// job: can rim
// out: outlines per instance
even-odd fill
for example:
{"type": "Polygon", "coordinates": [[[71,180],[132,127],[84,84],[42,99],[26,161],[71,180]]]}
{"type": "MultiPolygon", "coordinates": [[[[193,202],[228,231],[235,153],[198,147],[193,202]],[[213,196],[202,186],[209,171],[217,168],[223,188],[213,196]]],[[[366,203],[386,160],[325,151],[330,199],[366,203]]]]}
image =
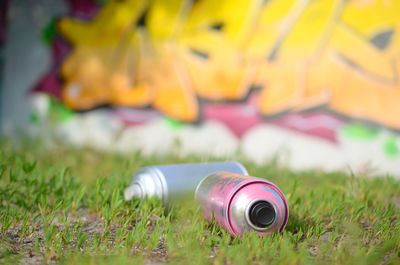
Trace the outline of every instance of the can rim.
{"type": "Polygon", "coordinates": [[[255,226],[251,220],[250,219],[250,210],[253,205],[258,202],[268,202],[273,208],[276,214],[277,213],[278,213],[275,203],[267,199],[257,199],[250,201],[250,203],[246,206],[245,215],[246,222],[255,230],[258,231],[262,231],[262,232],[266,231],[275,225],[276,225],[276,219],[275,217],[274,222],[267,226],[268,227],[263,228],[255,226]]]}
{"type": "MultiPolygon", "coordinates": [[[[166,202],[167,204],[167,185],[162,173],[157,167],[158,166],[147,166],[149,167],[144,167],[138,170],[135,175],[139,173],[146,173],[150,175],[153,180],[154,186],[158,186],[162,189],[161,190],[159,198],[165,206],[166,202]]],[[[156,194],[154,196],[158,197],[156,194]]]]}
{"type": "Polygon", "coordinates": [[[289,214],[289,210],[288,205],[286,198],[281,190],[273,183],[265,179],[255,177],[251,177],[253,178],[245,180],[243,182],[239,184],[229,193],[227,197],[227,201],[225,201],[224,205],[226,205],[226,209],[224,210],[225,218],[227,221],[229,230],[234,234],[238,234],[238,232],[233,229],[232,221],[229,219],[231,205],[234,197],[239,191],[239,190],[248,185],[253,184],[260,183],[272,185],[273,188],[276,188],[276,190],[279,194],[280,195],[285,207],[285,210],[284,215],[285,213],[284,219],[278,231],[282,232],[288,221],[289,214]]]}

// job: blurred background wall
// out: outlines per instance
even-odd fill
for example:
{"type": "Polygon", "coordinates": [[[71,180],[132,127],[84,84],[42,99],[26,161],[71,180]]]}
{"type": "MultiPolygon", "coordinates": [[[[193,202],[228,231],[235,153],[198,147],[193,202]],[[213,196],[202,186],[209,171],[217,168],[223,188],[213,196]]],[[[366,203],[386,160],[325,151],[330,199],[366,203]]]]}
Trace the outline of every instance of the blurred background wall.
{"type": "Polygon", "coordinates": [[[61,14],[65,14],[67,10],[67,5],[61,0],[28,0],[24,1],[18,0],[1,0],[1,27],[1,45],[2,67],[1,71],[2,81],[1,85],[2,89],[0,107],[2,131],[11,134],[14,129],[18,128],[23,130],[27,130],[29,126],[29,119],[32,112],[31,104],[29,101],[29,92],[32,87],[49,66],[51,61],[51,55],[48,50],[48,47],[44,44],[41,32],[48,22],[56,16],[61,14]]]}
{"type": "Polygon", "coordinates": [[[16,130],[69,143],[125,152],[140,150],[146,155],[158,153],[202,154],[229,157],[238,151],[259,164],[272,159],[296,169],[321,168],[325,170],[350,169],[357,171],[400,175],[400,85],[399,81],[400,21],[400,2],[392,0],[286,0],[229,0],[218,1],[160,0],[149,1],[133,0],[55,0],[15,1],[1,8],[7,19],[2,26],[7,33],[2,50],[4,64],[2,73],[1,120],[3,134],[14,134],[16,130]]]}

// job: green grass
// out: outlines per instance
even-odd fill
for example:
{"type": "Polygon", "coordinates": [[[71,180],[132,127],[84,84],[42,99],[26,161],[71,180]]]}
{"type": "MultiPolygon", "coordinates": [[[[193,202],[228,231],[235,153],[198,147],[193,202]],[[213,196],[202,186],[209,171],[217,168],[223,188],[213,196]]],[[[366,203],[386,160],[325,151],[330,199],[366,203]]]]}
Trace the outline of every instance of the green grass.
{"type": "Polygon", "coordinates": [[[376,264],[400,264],[400,182],[388,176],[376,178],[338,173],[327,173],[312,171],[296,173],[276,165],[272,162],[261,167],[245,161],[238,155],[238,159],[246,165],[251,175],[269,179],[278,185],[286,195],[290,206],[290,215],[288,225],[283,233],[261,238],[254,233],[245,234],[243,238],[231,237],[226,231],[204,221],[198,209],[190,202],[173,207],[170,211],[165,211],[157,199],[124,202],[122,193],[136,170],[145,165],[205,161],[198,157],[181,158],[177,156],[143,158],[140,154],[119,155],[87,149],[61,147],[46,149],[38,143],[28,142],[17,146],[3,140],[0,145],[0,262],[5,264],[17,262],[39,264],[45,263],[86,264],[155,264],[159,263],[176,264],[376,264]]]}

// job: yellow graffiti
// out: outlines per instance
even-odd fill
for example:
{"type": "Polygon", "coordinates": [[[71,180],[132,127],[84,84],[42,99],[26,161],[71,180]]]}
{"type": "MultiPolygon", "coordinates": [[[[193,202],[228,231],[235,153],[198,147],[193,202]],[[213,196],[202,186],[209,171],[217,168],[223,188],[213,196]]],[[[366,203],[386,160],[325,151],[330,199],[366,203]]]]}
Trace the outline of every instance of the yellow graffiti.
{"type": "Polygon", "coordinates": [[[263,86],[258,99],[260,114],[265,116],[323,106],[333,111],[352,117],[371,120],[393,128],[400,128],[400,81],[399,77],[400,35],[400,1],[390,0],[299,0],[293,1],[285,0],[229,0],[216,1],[210,0],[193,1],[177,0],[127,0],[107,2],[93,21],[81,22],[68,18],[61,19],[58,24],[60,33],[74,45],[74,49],[62,65],[60,75],[65,81],[62,93],[64,102],[73,109],[88,109],[101,104],[138,107],[151,106],[175,118],[188,122],[195,121],[199,116],[198,98],[217,101],[246,99],[252,86],[263,86]],[[140,17],[144,23],[139,24],[140,17]]]}

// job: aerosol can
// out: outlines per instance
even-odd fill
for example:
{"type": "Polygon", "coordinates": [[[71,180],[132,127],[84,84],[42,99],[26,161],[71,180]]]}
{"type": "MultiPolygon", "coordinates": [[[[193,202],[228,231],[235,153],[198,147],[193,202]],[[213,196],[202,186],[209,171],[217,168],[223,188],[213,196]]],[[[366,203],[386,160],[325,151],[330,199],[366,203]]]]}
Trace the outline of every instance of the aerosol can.
{"type": "Polygon", "coordinates": [[[246,168],[238,162],[211,162],[207,163],[185,164],[162,165],[145,167],[138,170],[134,175],[130,186],[124,190],[124,199],[129,200],[133,198],[138,198],[142,199],[146,197],[150,197],[155,196],[162,200],[163,204],[166,205],[172,200],[181,196],[187,194],[193,197],[196,187],[203,178],[215,172],[222,171],[227,171],[244,175],[248,175],[246,168]]]}
{"type": "Polygon", "coordinates": [[[284,195],[278,187],[267,180],[229,172],[216,172],[204,178],[199,184],[195,192],[195,199],[200,205],[203,213],[208,221],[214,220],[217,224],[226,229],[233,235],[241,235],[246,231],[254,230],[257,233],[263,236],[276,231],[282,232],[287,223],[289,211],[287,201],[284,195]]]}

